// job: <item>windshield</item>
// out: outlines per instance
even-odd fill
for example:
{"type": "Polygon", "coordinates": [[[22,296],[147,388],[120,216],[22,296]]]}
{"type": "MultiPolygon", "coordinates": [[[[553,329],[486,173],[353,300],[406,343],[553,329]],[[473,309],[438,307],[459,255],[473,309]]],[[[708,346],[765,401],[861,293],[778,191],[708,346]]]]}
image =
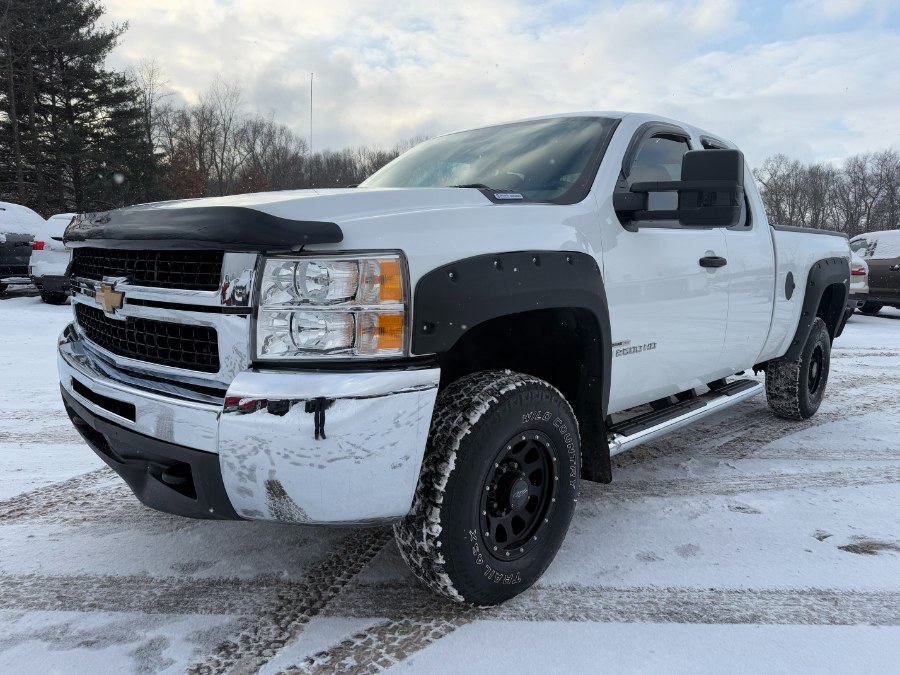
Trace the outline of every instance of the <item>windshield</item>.
{"type": "Polygon", "coordinates": [[[583,187],[594,176],[586,174],[592,157],[596,157],[615,125],[615,120],[601,117],[573,117],[530,121],[455,133],[422,143],[399,157],[362,182],[359,187],[482,187],[519,193],[533,201],[546,202],[558,200],[577,185],[583,187]]]}

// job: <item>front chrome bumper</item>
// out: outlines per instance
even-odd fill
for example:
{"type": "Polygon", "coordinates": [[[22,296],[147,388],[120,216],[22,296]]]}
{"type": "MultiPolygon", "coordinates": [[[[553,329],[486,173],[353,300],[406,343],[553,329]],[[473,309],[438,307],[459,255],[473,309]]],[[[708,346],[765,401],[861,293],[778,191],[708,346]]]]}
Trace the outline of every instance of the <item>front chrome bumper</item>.
{"type": "MultiPolygon", "coordinates": [[[[436,368],[366,372],[328,372],[256,370],[242,371],[232,382],[222,400],[171,384],[147,381],[121,371],[95,353],[69,329],[59,344],[58,361],[61,384],[65,393],[95,417],[122,428],[137,435],[183,448],[217,455],[223,485],[235,512],[243,518],[317,524],[385,522],[402,518],[410,508],[418,479],[441,372],[436,368]]],[[[114,454],[116,449],[115,433],[105,437],[114,454]]]]}

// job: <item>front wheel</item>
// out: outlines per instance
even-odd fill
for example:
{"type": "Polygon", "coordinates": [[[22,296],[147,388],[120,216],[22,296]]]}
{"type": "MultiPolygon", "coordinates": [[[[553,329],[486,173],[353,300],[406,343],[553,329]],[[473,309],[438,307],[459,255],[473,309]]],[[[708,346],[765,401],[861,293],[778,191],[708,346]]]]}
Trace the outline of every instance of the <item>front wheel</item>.
{"type": "Polygon", "coordinates": [[[437,593],[457,601],[477,605],[495,605],[530,588],[553,560],[564,538],[574,512],[580,473],[580,442],[577,422],[571,407],[559,391],[541,379],[508,371],[483,371],[466,376],[448,386],[438,397],[422,469],[411,512],[393,529],[402,556],[417,577],[437,593]]]}
{"type": "Polygon", "coordinates": [[[825,325],[821,318],[816,318],[813,323],[809,335],[798,360],[793,361],[777,360],[769,362],[766,367],[765,381],[767,401],[771,409],[779,416],[791,419],[807,419],[817,412],[823,398],[830,368],[830,353],[831,343],[829,334],[825,325]]]}

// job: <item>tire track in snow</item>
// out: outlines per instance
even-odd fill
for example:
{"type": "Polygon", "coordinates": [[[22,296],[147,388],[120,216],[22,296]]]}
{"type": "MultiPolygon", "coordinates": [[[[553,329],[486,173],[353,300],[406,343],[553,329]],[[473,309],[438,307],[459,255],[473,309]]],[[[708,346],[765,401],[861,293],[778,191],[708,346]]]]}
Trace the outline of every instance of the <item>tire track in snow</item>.
{"type": "Polygon", "coordinates": [[[737,448],[722,452],[711,451],[707,452],[692,453],[692,456],[709,456],[718,457],[724,460],[759,459],[772,460],[844,461],[889,461],[900,462],[900,453],[895,449],[886,448],[872,449],[819,448],[804,446],[798,446],[789,448],[737,448]]]}
{"type": "Polygon", "coordinates": [[[187,673],[202,674],[240,672],[257,672],[286,644],[295,638],[312,618],[320,613],[371,560],[385,545],[392,536],[388,528],[374,530],[358,530],[349,535],[320,562],[307,572],[303,582],[277,586],[273,603],[246,622],[240,634],[218,646],[214,652],[201,662],[188,667],[187,673]]]}
{"type": "Polygon", "coordinates": [[[408,583],[357,585],[347,591],[326,610],[326,616],[355,617],[391,617],[361,631],[285,670],[289,675],[324,675],[328,673],[377,673],[405,659],[459,628],[477,620],[626,623],[860,625],[900,626],[900,591],[859,591],[840,589],[733,589],[661,587],[610,588],[585,586],[535,587],[498,608],[474,609],[452,606],[419,587],[411,588],[408,583]]]}
{"type": "Polygon", "coordinates": [[[769,410],[769,424],[764,420],[760,420],[750,428],[716,447],[718,452],[728,453],[743,449],[752,444],[765,445],[808,429],[832,422],[845,420],[854,415],[873,412],[900,411],[900,400],[897,396],[896,389],[884,388],[878,384],[880,392],[865,400],[839,401],[836,409],[822,412],[804,421],[791,421],[773,417],[769,410]]]}
{"type": "MultiPolygon", "coordinates": [[[[719,423],[708,421],[675,432],[659,440],[648,443],[613,458],[613,468],[623,468],[630,465],[642,464],[665,456],[684,454],[692,456],[713,456],[725,459],[739,459],[753,457],[770,458],[762,453],[758,455],[754,449],[826,423],[844,420],[856,414],[895,411],[900,412],[900,401],[895,392],[887,390],[877,396],[863,400],[850,401],[834,410],[821,411],[808,420],[796,421],[778,418],[767,408],[755,407],[741,416],[723,420],[719,423]],[[716,442],[724,437],[724,441],[716,442]]],[[[788,451],[765,451],[775,453],[771,458],[789,458],[788,451]]],[[[847,452],[834,451],[836,460],[847,458],[847,452]]],[[[898,457],[896,453],[883,459],[893,459],[898,457]]],[[[867,456],[860,459],[877,459],[867,456]]],[[[734,409],[740,411],[741,405],[734,409]]]]}
{"type": "Polygon", "coordinates": [[[477,613],[451,612],[437,606],[432,616],[419,616],[379,622],[368,629],[354,634],[337,645],[308,657],[301,664],[290,667],[281,672],[286,675],[341,675],[379,673],[476,619],[477,613]]]}
{"type": "Polygon", "coordinates": [[[843,348],[831,351],[831,359],[882,357],[883,358],[896,357],[900,357],[900,352],[875,348],[870,349],[858,348],[843,348]]]}
{"type": "Polygon", "coordinates": [[[237,615],[263,611],[273,602],[278,590],[298,584],[276,577],[245,579],[223,578],[193,579],[165,577],[100,575],[80,575],[50,576],[30,574],[26,575],[0,575],[0,609],[35,611],[130,612],[145,614],[163,614],[237,615]]]}
{"type": "Polygon", "coordinates": [[[695,477],[689,476],[674,479],[617,481],[605,486],[582,481],[580,495],[590,500],[603,499],[628,499],[638,497],[659,497],[713,495],[732,495],[750,492],[781,490],[816,489],[855,487],[895,483],[900,483],[900,465],[862,469],[853,471],[803,472],[785,474],[695,477]]]}
{"type": "Polygon", "coordinates": [[[71,445],[77,447],[80,451],[87,446],[75,430],[62,428],[63,429],[43,429],[38,435],[33,432],[9,431],[10,432],[0,430],[0,444],[9,444],[35,446],[50,445],[71,445]]]}
{"type": "Polygon", "coordinates": [[[132,528],[144,533],[157,531],[172,532],[199,526],[204,521],[184,518],[154,510],[141,504],[124,481],[109,468],[101,468],[64,481],[37,488],[28,492],[0,501],[0,525],[30,520],[70,527],[98,527],[107,532],[111,527],[132,528]]]}
{"type": "Polygon", "coordinates": [[[425,614],[432,617],[442,615],[448,622],[475,619],[509,621],[617,622],[713,624],[877,625],[900,626],[900,590],[869,591],[849,589],[809,588],[766,589],[752,588],[629,587],[611,587],[572,585],[559,587],[538,585],[497,608],[448,611],[440,599],[419,588],[412,588],[406,583],[391,583],[356,585],[328,608],[326,616],[357,617],[386,617],[396,623],[425,614]]]}
{"type": "Polygon", "coordinates": [[[510,609],[510,619],[540,621],[546,616],[542,608],[550,601],[555,611],[548,612],[554,620],[563,621],[684,623],[697,624],[740,624],[867,625],[900,626],[900,591],[861,591],[842,589],[804,589],[628,588],[612,589],[577,586],[565,589],[539,588],[510,609]]]}
{"type": "Polygon", "coordinates": [[[0,523],[25,518],[45,516],[63,507],[77,509],[90,508],[96,504],[96,498],[113,489],[118,479],[112,470],[104,467],[60,482],[38,488],[4,500],[0,500],[0,523]]]}

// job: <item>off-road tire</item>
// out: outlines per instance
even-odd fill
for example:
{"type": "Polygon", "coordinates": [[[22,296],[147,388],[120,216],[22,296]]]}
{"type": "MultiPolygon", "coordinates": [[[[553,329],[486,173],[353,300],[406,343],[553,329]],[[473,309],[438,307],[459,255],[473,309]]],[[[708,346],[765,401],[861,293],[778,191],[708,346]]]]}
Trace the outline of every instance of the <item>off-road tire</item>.
{"type": "Polygon", "coordinates": [[[870,315],[874,315],[878,313],[883,307],[883,303],[871,302],[866,302],[858,309],[864,314],[870,315]]]}
{"type": "Polygon", "coordinates": [[[830,367],[830,357],[831,341],[826,327],[821,318],[816,318],[799,358],[790,362],[782,359],[769,362],[766,367],[765,385],[768,405],[778,415],[785,418],[798,420],[810,418],[818,409],[824,396],[830,367]]]}
{"type": "Polygon", "coordinates": [[[67,293],[60,291],[56,291],[40,290],[40,297],[44,303],[55,305],[62,305],[67,301],[68,297],[67,293]]]}
{"type": "Polygon", "coordinates": [[[568,529],[576,504],[581,459],[578,426],[573,410],[559,391],[541,379],[508,371],[483,371],[466,376],[450,384],[438,397],[420,477],[410,513],[393,528],[401,555],[416,576],[433,591],[458,602],[479,606],[496,605],[526,590],[540,577],[556,555],[568,529]],[[511,518],[507,540],[502,543],[505,528],[503,518],[511,518]],[[520,522],[531,522],[513,536],[520,511],[520,522]],[[513,498],[528,500],[519,508],[511,506],[513,498]],[[547,473],[532,469],[541,462],[547,473]],[[507,547],[518,547],[522,537],[528,539],[512,552],[507,547]],[[531,494],[521,498],[524,486],[531,494]],[[505,493],[504,507],[497,503],[505,493]]]}

